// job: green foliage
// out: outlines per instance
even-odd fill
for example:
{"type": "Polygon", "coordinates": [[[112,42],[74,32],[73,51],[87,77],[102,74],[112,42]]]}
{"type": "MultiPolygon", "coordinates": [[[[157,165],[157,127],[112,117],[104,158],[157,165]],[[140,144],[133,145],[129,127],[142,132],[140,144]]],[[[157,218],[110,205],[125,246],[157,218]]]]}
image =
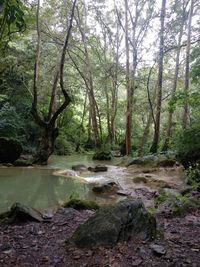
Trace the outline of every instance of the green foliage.
{"type": "Polygon", "coordinates": [[[155,205],[155,207],[159,207],[158,206],[166,201],[168,197],[166,193],[164,191],[162,192],[156,197],[154,201],[155,205]]]}
{"type": "Polygon", "coordinates": [[[19,114],[17,114],[15,107],[10,106],[7,102],[0,110],[0,136],[10,138],[16,138],[14,139],[21,137],[19,136],[24,134],[24,133],[23,129],[24,125],[20,118],[19,114]]]}
{"type": "Polygon", "coordinates": [[[187,182],[188,184],[193,186],[194,188],[198,188],[198,187],[200,184],[200,164],[198,163],[193,164],[195,165],[189,166],[189,167],[186,172],[188,180],[187,182]]]}
{"type": "Polygon", "coordinates": [[[189,128],[182,131],[181,131],[177,137],[176,143],[176,147],[178,155],[178,157],[180,161],[186,168],[193,164],[198,160],[200,159],[200,124],[198,123],[196,123],[189,128]]]}
{"type": "Polygon", "coordinates": [[[69,155],[73,153],[74,151],[75,153],[75,148],[74,144],[68,141],[65,136],[62,135],[60,136],[56,139],[55,145],[55,149],[54,153],[58,155],[69,155]]]}
{"type": "Polygon", "coordinates": [[[26,29],[25,14],[24,12],[26,8],[22,1],[18,0],[0,0],[0,6],[1,10],[0,17],[0,26],[1,24],[0,31],[0,46],[11,38],[11,35],[17,32],[21,32],[25,30],[26,29]]]}

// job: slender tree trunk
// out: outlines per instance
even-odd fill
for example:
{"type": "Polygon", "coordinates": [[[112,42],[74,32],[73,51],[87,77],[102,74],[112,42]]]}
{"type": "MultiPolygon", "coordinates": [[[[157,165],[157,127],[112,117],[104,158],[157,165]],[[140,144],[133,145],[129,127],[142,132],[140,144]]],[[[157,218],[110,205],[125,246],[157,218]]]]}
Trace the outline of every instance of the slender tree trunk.
{"type": "Polygon", "coordinates": [[[146,143],[147,138],[149,134],[150,127],[152,122],[152,115],[150,110],[148,117],[146,125],[144,129],[144,131],[141,139],[140,139],[138,152],[138,156],[142,156],[145,143],[146,143]]]}
{"type": "Polygon", "coordinates": [[[126,119],[126,126],[125,139],[126,151],[126,155],[130,155],[131,153],[131,142],[132,122],[132,103],[133,105],[132,96],[132,91],[130,77],[130,59],[129,40],[128,20],[128,0],[125,0],[125,37],[126,57],[126,80],[127,100],[126,119]]]}
{"type": "Polygon", "coordinates": [[[183,121],[182,119],[183,128],[186,129],[189,125],[189,108],[188,101],[189,83],[189,70],[190,56],[191,38],[191,30],[192,18],[193,14],[194,0],[191,0],[190,3],[190,9],[188,21],[187,34],[187,39],[186,56],[185,74],[184,89],[185,97],[183,115],[183,121]]]}
{"type": "MultiPolygon", "coordinates": [[[[175,96],[177,85],[179,70],[180,53],[181,49],[181,43],[183,34],[184,20],[184,13],[183,15],[183,19],[179,35],[178,40],[177,49],[176,60],[174,76],[172,88],[171,100],[172,102],[175,96]]],[[[174,110],[173,106],[171,109],[171,106],[169,112],[168,117],[167,128],[166,132],[166,136],[164,144],[162,150],[165,151],[168,149],[169,145],[170,138],[172,134],[172,122],[174,110]]]]}
{"type": "MultiPolygon", "coordinates": [[[[86,86],[88,91],[90,108],[90,112],[92,125],[92,129],[96,146],[100,146],[99,127],[98,128],[97,116],[97,112],[98,112],[96,108],[98,108],[97,105],[95,98],[94,89],[93,77],[92,72],[91,64],[88,50],[86,37],[85,32],[86,23],[85,21],[82,28],[81,22],[82,23],[79,13],[79,11],[77,8],[78,14],[78,19],[77,21],[78,25],[81,35],[82,40],[84,47],[85,58],[86,64],[86,71],[85,69],[86,75],[87,77],[83,80],[86,82],[87,86],[86,86]]],[[[86,10],[86,7],[84,5],[84,9],[86,10]]],[[[86,11],[85,12],[85,18],[86,16],[86,11]]]]}
{"type": "Polygon", "coordinates": [[[152,145],[150,149],[150,152],[155,153],[157,152],[159,139],[160,131],[160,121],[161,111],[162,93],[163,73],[163,66],[164,46],[164,28],[165,14],[166,4],[166,0],[162,0],[162,4],[160,20],[160,41],[159,56],[159,60],[158,69],[159,67],[158,74],[157,92],[156,109],[155,125],[153,141],[152,145]]]}

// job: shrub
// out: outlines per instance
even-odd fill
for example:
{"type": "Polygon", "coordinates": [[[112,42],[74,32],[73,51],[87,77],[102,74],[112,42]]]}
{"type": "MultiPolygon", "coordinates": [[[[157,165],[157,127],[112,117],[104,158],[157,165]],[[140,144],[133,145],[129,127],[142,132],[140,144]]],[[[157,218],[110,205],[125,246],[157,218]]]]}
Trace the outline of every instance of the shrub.
{"type": "Polygon", "coordinates": [[[194,165],[199,159],[200,161],[200,124],[195,124],[190,128],[183,131],[179,134],[176,144],[177,150],[178,158],[185,168],[187,168],[191,165],[194,165]]]}
{"type": "Polygon", "coordinates": [[[75,151],[75,149],[73,145],[73,144],[66,140],[63,136],[59,136],[56,140],[55,145],[55,149],[54,153],[57,155],[69,155],[75,151]]]}

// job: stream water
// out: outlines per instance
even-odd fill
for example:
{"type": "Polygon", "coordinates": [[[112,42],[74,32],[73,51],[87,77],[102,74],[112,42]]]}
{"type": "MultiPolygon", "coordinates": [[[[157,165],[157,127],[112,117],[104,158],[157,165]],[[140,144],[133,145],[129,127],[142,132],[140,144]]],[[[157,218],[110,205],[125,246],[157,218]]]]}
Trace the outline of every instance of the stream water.
{"type": "MultiPolygon", "coordinates": [[[[119,159],[109,162],[103,162],[93,161],[91,155],[75,155],[71,156],[52,156],[49,161],[49,165],[42,167],[0,167],[0,213],[6,211],[15,202],[20,202],[40,210],[51,207],[53,208],[68,200],[70,196],[74,194],[82,199],[87,199],[94,200],[101,204],[113,203],[118,197],[116,195],[98,196],[93,193],[92,188],[95,184],[104,183],[108,181],[114,181],[120,185],[125,190],[138,187],[138,185],[133,183],[132,178],[135,176],[141,175],[140,170],[132,169],[128,170],[125,168],[115,166],[119,159]],[[83,164],[88,167],[97,165],[98,164],[104,164],[108,166],[108,172],[94,173],[87,172],[83,173],[79,173],[75,176],[69,177],[65,177],[58,174],[59,170],[70,170],[72,165],[83,164]]],[[[161,173],[152,174],[154,181],[156,177],[162,180],[174,183],[175,185],[180,186],[183,182],[182,175],[178,172],[172,172],[163,170],[161,173]]],[[[143,186],[144,188],[154,186],[150,184],[144,185],[143,186]]]]}
{"type": "MultiPolygon", "coordinates": [[[[101,162],[93,161],[91,155],[75,155],[71,156],[53,156],[49,159],[49,163],[47,166],[35,167],[0,167],[0,213],[6,211],[15,202],[19,202],[41,210],[48,207],[54,207],[69,199],[69,197],[73,194],[83,199],[89,199],[104,202],[108,201],[104,198],[100,199],[95,196],[91,189],[94,183],[100,180],[104,181],[108,178],[102,179],[102,177],[96,177],[89,174],[90,178],[81,179],[77,177],[65,177],[53,174],[56,170],[69,169],[74,165],[79,164],[83,164],[87,166],[93,166],[101,162]]],[[[109,164],[114,164],[114,162],[110,162],[109,164]]]]}

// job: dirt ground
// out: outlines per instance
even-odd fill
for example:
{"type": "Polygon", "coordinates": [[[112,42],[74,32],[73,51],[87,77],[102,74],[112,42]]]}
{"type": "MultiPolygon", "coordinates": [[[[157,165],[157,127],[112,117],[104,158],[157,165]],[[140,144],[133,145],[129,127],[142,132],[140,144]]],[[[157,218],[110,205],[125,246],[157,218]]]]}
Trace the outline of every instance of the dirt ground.
{"type": "Polygon", "coordinates": [[[70,237],[78,225],[82,223],[95,212],[87,210],[79,211],[70,208],[66,209],[62,208],[57,211],[50,223],[33,223],[35,222],[6,226],[0,225],[0,267],[10,267],[14,266],[23,267],[39,266],[74,267],[118,267],[141,266],[156,266],[160,267],[171,266],[185,266],[194,267],[200,266],[200,214],[198,210],[193,210],[183,218],[169,218],[163,215],[157,218],[159,228],[160,236],[157,240],[135,243],[131,240],[123,244],[119,244],[113,248],[107,247],[103,247],[88,249],[80,249],[72,245],[66,244],[66,239],[70,237]]]}

